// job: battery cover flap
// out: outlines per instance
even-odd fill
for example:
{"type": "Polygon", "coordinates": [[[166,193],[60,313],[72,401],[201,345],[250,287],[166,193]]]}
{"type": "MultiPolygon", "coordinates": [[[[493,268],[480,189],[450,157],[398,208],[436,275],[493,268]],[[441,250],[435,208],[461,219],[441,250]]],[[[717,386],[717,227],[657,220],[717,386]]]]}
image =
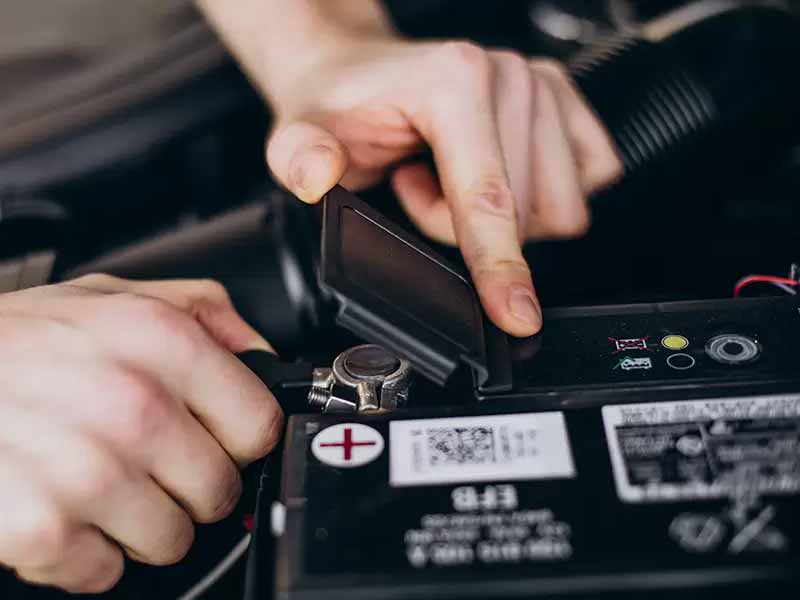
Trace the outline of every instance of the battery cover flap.
{"type": "Polygon", "coordinates": [[[460,366],[467,365],[473,370],[476,385],[482,389],[510,387],[510,364],[507,339],[503,333],[488,321],[481,307],[476,291],[463,271],[451,265],[422,242],[392,223],[363,201],[338,185],[325,196],[322,237],[321,284],[340,300],[338,323],[365,340],[382,346],[411,362],[416,371],[442,386],[460,366]]]}

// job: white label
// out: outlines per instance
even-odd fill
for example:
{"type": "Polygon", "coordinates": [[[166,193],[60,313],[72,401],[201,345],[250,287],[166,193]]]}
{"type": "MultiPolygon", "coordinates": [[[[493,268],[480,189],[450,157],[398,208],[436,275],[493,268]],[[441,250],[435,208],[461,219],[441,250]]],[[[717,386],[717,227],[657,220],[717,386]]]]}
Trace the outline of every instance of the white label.
{"type": "Polygon", "coordinates": [[[401,486],[506,480],[520,480],[575,477],[575,470],[563,415],[559,412],[426,419],[398,420],[390,422],[390,480],[392,486],[401,486]]]}
{"type": "Polygon", "coordinates": [[[763,494],[794,494],[800,492],[800,395],[786,395],[606,406],[602,412],[618,496],[625,502],[663,502],[726,497],[738,498],[763,494]]]}

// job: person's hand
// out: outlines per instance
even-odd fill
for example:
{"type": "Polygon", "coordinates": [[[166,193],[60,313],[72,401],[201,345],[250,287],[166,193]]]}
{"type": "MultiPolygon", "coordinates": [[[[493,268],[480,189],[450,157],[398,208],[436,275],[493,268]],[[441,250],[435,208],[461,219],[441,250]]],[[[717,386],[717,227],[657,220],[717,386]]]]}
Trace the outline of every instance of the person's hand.
{"type": "Polygon", "coordinates": [[[68,283],[0,295],[0,561],[29,582],[57,586],[72,592],[101,592],[113,586],[123,571],[123,553],[136,560],[157,565],[173,564],[185,555],[193,540],[193,522],[211,522],[226,516],[236,505],[242,485],[237,467],[262,457],[275,446],[282,428],[282,414],[272,394],[231,352],[271,348],[236,312],[223,286],[211,281],[133,282],[95,274],[68,283]]]}
{"type": "Polygon", "coordinates": [[[316,202],[337,182],[351,189],[374,183],[395,163],[431,147],[439,179],[421,162],[400,165],[392,174],[392,186],[411,219],[425,233],[440,242],[458,244],[488,315],[499,327],[516,336],[533,335],[541,326],[541,312],[520,246],[528,239],[580,237],[590,225],[587,197],[616,179],[622,168],[609,136],[557,62],[527,59],[509,51],[489,51],[466,42],[414,43],[394,40],[339,42],[334,52],[298,71],[292,85],[283,85],[271,98],[278,122],[268,142],[267,160],[275,176],[291,191],[306,202],[316,202]]]}

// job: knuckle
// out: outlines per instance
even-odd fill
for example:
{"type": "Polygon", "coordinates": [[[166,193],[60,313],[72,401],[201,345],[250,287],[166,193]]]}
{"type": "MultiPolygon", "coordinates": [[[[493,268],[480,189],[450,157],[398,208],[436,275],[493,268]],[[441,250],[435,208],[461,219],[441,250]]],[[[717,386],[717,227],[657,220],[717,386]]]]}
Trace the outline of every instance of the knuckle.
{"type": "Polygon", "coordinates": [[[156,311],[156,305],[159,301],[153,298],[140,295],[130,292],[120,292],[109,297],[109,309],[129,319],[139,321],[149,319],[156,311]]]}
{"type": "Polygon", "coordinates": [[[104,499],[119,489],[121,481],[125,479],[124,469],[98,444],[86,441],[80,448],[80,458],[74,461],[74,465],[69,468],[74,468],[78,471],[71,479],[72,492],[81,500],[87,500],[104,499]]]}
{"type": "Polygon", "coordinates": [[[183,313],[165,301],[157,298],[129,293],[120,293],[115,296],[114,300],[118,310],[132,320],[143,323],[148,323],[169,329],[179,328],[183,325],[181,317],[183,313]]]}
{"type": "Polygon", "coordinates": [[[515,81],[523,81],[529,79],[532,74],[528,60],[521,55],[515,52],[507,52],[502,52],[502,64],[507,71],[511,79],[515,81]]]}
{"type": "Polygon", "coordinates": [[[113,404],[112,410],[113,414],[108,417],[116,434],[134,443],[144,442],[154,439],[169,421],[169,399],[163,387],[156,381],[146,376],[120,368],[114,377],[116,400],[113,404]]]}
{"type": "MultiPolygon", "coordinates": [[[[435,52],[436,67],[446,69],[442,72],[448,73],[460,79],[471,81],[486,78],[490,70],[490,61],[488,53],[481,47],[471,42],[463,41],[448,41],[439,45],[435,52]]],[[[437,71],[437,77],[441,76],[441,71],[437,71]]]]}
{"type": "Polygon", "coordinates": [[[72,530],[64,515],[53,506],[42,504],[38,506],[31,506],[15,520],[16,528],[10,533],[11,545],[18,558],[17,562],[28,567],[39,568],[59,563],[66,555],[72,542],[72,530]]]}
{"type": "Polygon", "coordinates": [[[164,338],[165,334],[169,336],[169,343],[175,359],[179,364],[192,364],[196,357],[196,353],[207,340],[201,325],[194,320],[190,315],[169,303],[161,299],[131,294],[119,294],[116,302],[123,315],[138,328],[142,329],[145,336],[164,338]]]}
{"type": "Polygon", "coordinates": [[[514,195],[506,178],[502,176],[497,176],[484,179],[472,187],[468,195],[470,199],[470,208],[480,213],[486,213],[508,219],[513,219],[515,215],[515,208],[514,195]]]}
{"type": "Polygon", "coordinates": [[[78,593],[97,594],[107,592],[113,588],[120,580],[124,572],[124,561],[122,554],[119,550],[114,549],[109,551],[107,556],[94,568],[92,573],[79,585],[79,589],[74,590],[70,590],[78,593]]]}
{"type": "Polygon", "coordinates": [[[590,227],[590,218],[587,211],[579,215],[573,214],[562,216],[550,216],[545,219],[543,225],[544,230],[551,236],[561,239],[572,239],[584,236],[588,231],[590,227]]]}
{"type": "Polygon", "coordinates": [[[38,570],[21,567],[17,567],[12,569],[17,578],[22,582],[31,585],[56,585],[56,582],[50,581],[50,577],[45,576],[38,570]]]}
{"type": "Polygon", "coordinates": [[[203,495],[207,500],[194,517],[199,523],[212,523],[227,517],[235,509],[242,492],[241,480],[237,469],[228,461],[227,465],[218,471],[214,477],[210,477],[206,486],[208,491],[203,495]]]}
{"type": "Polygon", "coordinates": [[[543,59],[538,59],[533,63],[536,69],[542,73],[566,82],[570,81],[570,77],[564,64],[554,59],[545,58],[543,59]]]}
{"type": "Polygon", "coordinates": [[[617,182],[624,175],[624,170],[621,162],[617,157],[611,148],[608,152],[598,163],[586,168],[587,172],[585,176],[586,180],[587,191],[591,194],[608,187],[617,182]]]}
{"type": "Polygon", "coordinates": [[[251,462],[261,458],[269,453],[277,444],[282,434],[284,418],[282,411],[271,405],[266,407],[254,421],[253,425],[254,429],[253,435],[247,437],[249,441],[242,446],[241,450],[241,458],[246,462],[251,462]]]}
{"type": "Polygon", "coordinates": [[[261,449],[261,456],[264,456],[275,448],[279,442],[284,428],[284,414],[276,405],[275,409],[270,411],[269,424],[264,434],[264,445],[261,449]]]}
{"type": "Polygon", "coordinates": [[[186,514],[182,513],[173,520],[171,526],[165,534],[165,539],[158,547],[163,549],[152,561],[153,565],[165,566],[174,564],[182,560],[189,551],[194,540],[194,527],[186,514]]]}
{"type": "Polygon", "coordinates": [[[498,258],[496,259],[488,260],[478,264],[474,270],[474,276],[476,280],[485,279],[488,275],[496,276],[500,275],[501,277],[510,275],[523,274],[527,275],[529,272],[529,268],[526,262],[522,258],[516,259],[517,258],[505,259],[498,258]]]}
{"type": "Polygon", "coordinates": [[[111,287],[117,284],[121,281],[120,278],[104,273],[92,273],[76,278],[69,283],[92,288],[94,287],[105,288],[111,287]]]}
{"type": "Polygon", "coordinates": [[[212,300],[214,302],[222,304],[230,304],[231,300],[229,293],[224,285],[218,281],[213,279],[201,279],[198,284],[200,289],[200,293],[202,297],[212,300]]]}

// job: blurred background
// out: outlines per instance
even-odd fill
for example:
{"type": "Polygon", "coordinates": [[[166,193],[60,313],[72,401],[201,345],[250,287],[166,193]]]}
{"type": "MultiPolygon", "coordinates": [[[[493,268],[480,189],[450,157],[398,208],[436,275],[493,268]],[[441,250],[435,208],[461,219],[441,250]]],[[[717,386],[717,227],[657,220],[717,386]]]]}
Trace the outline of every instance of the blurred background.
{"type": "MultiPolygon", "coordinates": [[[[0,4],[0,284],[7,288],[99,270],[129,277],[216,277],[227,285],[242,313],[269,337],[285,356],[323,357],[347,339],[330,326],[331,304],[316,285],[314,257],[318,235],[316,211],[287,196],[270,179],[263,162],[263,146],[271,114],[188,0],[30,0],[0,4]]],[[[526,250],[545,306],[727,297],[738,277],[755,271],[783,275],[800,253],[797,203],[800,198],[800,111],[798,3],[789,1],[675,0],[508,0],[493,2],[463,0],[385,1],[398,30],[415,37],[457,37],[568,61],[590,102],[611,130],[627,166],[624,180],[592,200],[594,227],[585,240],[532,244],[526,250]]],[[[240,537],[243,509],[229,523],[205,529],[186,563],[169,570],[132,569],[115,595],[123,598],[172,597],[240,537]]],[[[410,228],[385,186],[363,192],[367,199],[410,228]]],[[[58,596],[8,583],[11,599],[58,596]]],[[[236,597],[241,569],[233,571],[219,597],[236,597]]]]}

